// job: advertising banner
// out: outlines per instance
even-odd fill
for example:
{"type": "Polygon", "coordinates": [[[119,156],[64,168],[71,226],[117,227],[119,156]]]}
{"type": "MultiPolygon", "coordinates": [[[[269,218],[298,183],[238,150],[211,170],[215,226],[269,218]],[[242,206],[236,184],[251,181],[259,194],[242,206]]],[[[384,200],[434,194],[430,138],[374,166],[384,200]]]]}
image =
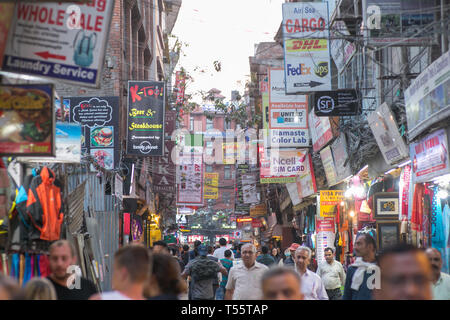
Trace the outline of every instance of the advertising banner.
{"type": "Polygon", "coordinates": [[[63,99],[62,106],[70,105],[70,122],[80,124],[82,127],[81,148],[83,153],[90,154],[98,165],[106,169],[110,170],[118,168],[120,156],[119,127],[119,97],[68,97],[63,99]]]}
{"type": "Polygon", "coordinates": [[[364,38],[368,38],[368,44],[372,46],[386,46],[393,45],[400,46],[404,45],[417,46],[422,46],[424,43],[432,41],[432,34],[422,30],[435,21],[435,5],[434,1],[424,0],[362,0],[362,9],[365,34],[364,38]]]}
{"type": "Polygon", "coordinates": [[[219,173],[204,173],[205,179],[204,178],[205,183],[204,192],[204,198],[207,199],[218,199],[218,187],[219,173]]]}
{"type": "Polygon", "coordinates": [[[413,182],[418,183],[431,181],[433,178],[450,173],[447,133],[443,128],[427,136],[416,143],[411,143],[410,146],[411,161],[412,159],[413,182]]]}
{"type": "Polygon", "coordinates": [[[347,146],[346,137],[344,133],[341,133],[332,144],[331,147],[335,166],[336,172],[337,181],[339,182],[347,178],[352,175],[349,162],[348,161],[346,166],[345,163],[348,159],[347,146]]]}
{"type": "Polygon", "coordinates": [[[296,177],[305,173],[306,169],[305,163],[306,162],[308,150],[306,149],[286,150],[278,149],[270,149],[269,160],[263,159],[261,163],[260,173],[261,177],[261,183],[289,183],[296,182],[296,177]]]}
{"type": "Polygon", "coordinates": [[[237,156],[237,143],[233,142],[227,142],[222,144],[223,150],[223,164],[227,165],[230,164],[235,164],[237,156]]]}
{"type": "Polygon", "coordinates": [[[320,217],[323,218],[331,217],[335,217],[337,212],[337,208],[340,204],[340,202],[344,200],[344,190],[320,190],[320,217]]]}
{"type": "Polygon", "coordinates": [[[317,191],[316,183],[315,178],[312,160],[311,154],[309,152],[307,161],[305,161],[305,167],[306,165],[305,173],[297,177],[297,184],[300,198],[304,198],[310,196],[316,193],[317,191]]]}
{"type": "Polygon", "coordinates": [[[431,64],[418,76],[404,92],[405,100],[409,139],[413,139],[432,125],[450,116],[450,51],[448,51],[431,64]]]}
{"type": "Polygon", "coordinates": [[[314,111],[311,110],[309,114],[309,126],[311,134],[311,137],[313,145],[313,151],[317,152],[325,146],[328,142],[332,140],[333,136],[333,132],[330,121],[330,117],[319,117],[314,114],[314,111]]]}
{"type": "Polygon", "coordinates": [[[32,85],[0,85],[0,154],[8,156],[16,155],[29,156],[55,156],[55,126],[54,103],[54,88],[52,84],[34,84],[32,85]]]}
{"type": "Polygon", "coordinates": [[[34,75],[72,83],[78,85],[94,87],[99,87],[112,13],[114,6],[114,1],[91,1],[87,3],[80,3],[42,2],[36,3],[23,1],[17,3],[13,17],[4,56],[2,68],[5,71],[34,75]]]}
{"type": "Polygon", "coordinates": [[[371,113],[368,117],[368,122],[371,129],[386,163],[393,164],[408,157],[408,149],[403,139],[400,135],[396,121],[392,112],[386,103],[384,103],[378,107],[375,112],[371,113]]]}
{"type": "Polygon", "coordinates": [[[342,20],[336,20],[333,24],[330,31],[330,47],[331,55],[338,69],[341,74],[345,67],[352,58],[356,52],[356,47],[354,43],[342,39],[346,36],[351,36],[344,21],[342,20]]]}
{"type": "Polygon", "coordinates": [[[259,205],[254,205],[250,207],[250,216],[253,217],[259,216],[263,216],[267,215],[267,209],[266,204],[257,204],[259,205]]]}
{"type": "Polygon", "coordinates": [[[318,117],[341,116],[351,116],[361,114],[362,110],[362,103],[359,97],[360,94],[354,89],[340,89],[340,90],[317,92],[314,93],[314,112],[318,117]]]}
{"type": "Polygon", "coordinates": [[[204,181],[203,172],[203,154],[189,154],[187,155],[179,155],[177,161],[181,164],[177,166],[176,176],[177,182],[177,197],[176,206],[203,206],[203,185],[204,181]]]}
{"type": "Polygon", "coordinates": [[[331,90],[331,71],[329,42],[328,9],[328,3],[319,3],[315,2],[301,3],[283,3],[283,32],[286,88],[285,93],[296,93],[316,91],[331,90]]]}
{"type": "Polygon", "coordinates": [[[269,131],[268,140],[270,147],[302,147],[309,146],[309,137],[307,112],[308,104],[307,96],[303,95],[287,96],[284,91],[284,78],[283,69],[269,68],[269,81],[270,85],[269,92],[269,110],[265,115],[268,119],[269,131]]]}
{"type": "Polygon", "coordinates": [[[411,179],[411,165],[407,165],[402,168],[401,176],[400,174],[399,191],[399,203],[401,203],[401,209],[399,213],[399,219],[401,222],[404,217],[407,219],[408,218],[409,204],[409,198],[411,179]]]}
{"type": "Polygon", "coordinates": [[[128,96],[127,127],[126,133],[127,139],[127,155],[142,156],[163,156],[165,98],[165,89],[164,82],[154,81],[128,81],[128,96]]]}
{"type": "Polygon", "coordinates": [[[336,170],[333,158],[333,155],[330,146],[326,147],[320,151],[320,156],[324,167],[326,178],[327,178],[328,186],[332,186],[338,183],[337,179],[336,170]]]}
{"type": "Polygon", "coordinates": [[[242,175],[242,182],[243,202],[246,204],[259,203],[259,198],[258,200],[256,181],[256,176],[252,174],[244,174],[246,175],[242,175]]]}
{"type": "Polygon", "coordinates": [[[319,219],[316,220],[316,231],[319,232],[334,232],[335,230],[334,216],[333,218],[329,218],[319,219]]]}

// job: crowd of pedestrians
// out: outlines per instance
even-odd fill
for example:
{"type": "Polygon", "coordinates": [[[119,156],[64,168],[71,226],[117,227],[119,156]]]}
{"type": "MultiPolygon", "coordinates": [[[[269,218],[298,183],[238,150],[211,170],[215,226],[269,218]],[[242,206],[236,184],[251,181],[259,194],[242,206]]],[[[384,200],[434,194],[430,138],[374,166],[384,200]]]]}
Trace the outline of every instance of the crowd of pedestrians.
{"type": "Polygon", "coordinates": [[[70,241],[62,240],[54,242],[49,249],[49,263],[50,275],[45,278],[33,278],[22,287],[12,278],[0,274],[0,300],[192,300],[372,300],[395,300],[399,299],[416,300],[450,300],[450,276],[442,272],[442,256],[435,248],[421,249],[403,243],[378,252],[375,239],[369,233],[360,233],[356,238],[354,246],[355,261],[347,269],[336,259],[333,248],[325,248],[324,253],[325,261],[317,264],[312,248],[293,243],[282,253],[281,249],[262,246],[259,252],[254,245],[249,243],[232,247],[223,237],[216,248],[197,241],[192,248],[186,245],[181,247],[169,245],[162,241],[155,242],[151,250],[136,244],[121,247],[114,255],[111,291],[99,292],[93,282],[67,270],[77,265],[77,253],[70,241]]]}

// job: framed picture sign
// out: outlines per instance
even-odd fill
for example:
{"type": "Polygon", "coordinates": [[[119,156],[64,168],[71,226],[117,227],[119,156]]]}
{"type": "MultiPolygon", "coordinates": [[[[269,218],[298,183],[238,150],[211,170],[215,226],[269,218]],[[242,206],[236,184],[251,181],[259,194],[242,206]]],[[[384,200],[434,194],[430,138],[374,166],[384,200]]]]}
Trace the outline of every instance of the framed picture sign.
{"type": "Polygon", "coordinates": [[[392,219],[394,220],[398,219],[399,211],[399,199],[398,192],[386,192],[382,193],[377,193],[374,195],[374,199],[375,219],[378,220],[392,219]]]}
{"type": "Polygon", "coordinates": [[[378,250],[381,250],[387,247],[395,245],[400,243],[400,223],[397,219],[397,221],[377,221],[376,225],[377,229],[377,240],[378,250]]]}

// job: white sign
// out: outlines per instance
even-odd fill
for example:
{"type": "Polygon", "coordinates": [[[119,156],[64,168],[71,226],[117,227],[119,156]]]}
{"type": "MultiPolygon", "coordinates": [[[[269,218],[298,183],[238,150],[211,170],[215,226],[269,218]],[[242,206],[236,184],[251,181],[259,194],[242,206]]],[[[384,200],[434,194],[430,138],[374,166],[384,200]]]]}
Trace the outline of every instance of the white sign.
{"type": "Polygon", "coordinates": [[[43,2],[38,3],[19,1],[16,5],[13,21],[9,33],[2,69],[6,71],[39,76],[91,87],[98,87],[104,60],[106,45],[110,28],[110,22],[114,4],[113,0],[107,1],[91,1],[85,4],[79,3],[75,5],[73,3],[43,2]]]}
{"type": "Polygon", "coordinates": [[[177,200],[176,202],[177,206],[203,206],[203,185],[204,181],[203,174],[203,155],[199,154],[178,155],[178,162],[176,174],[177,190],[177,200]]]}
{"type": "Polygon", "coordinates": [[[335,249],[334,243],[335,241],[335,235],[333,232],[325,231],[327,232],[322,231],[318,232],[316,238],[317,242],[317,246],[316,255],[318,262],[318,264],[325,262],[324,249],[328,247],[335,249]]]}
{"type": "Polygon", "coordinates": [[[345,22],[341,20],[336,20],[332,26],[331,33],[330,48],[332,57],[338,69],[341,74],[347,64],[352,58],[356,52],[356,46],[351,42],[347,41],[343,38],[350,35],[350,34],[346,26],[345,22]]]}
{"type": "Polygon", "coordinates": [[[317,91],[326,91],[331,90],[331,72],[328,24],[328,3],[283,3],[283,34],[285,66],[284,68],[286,83],[285,92],[289,94],[294,93],[317,91]]]}
{"type": "Polygon", "coordinates": [[[289,193],[289,195],[291,199],[292,205],[294,206],[300,203],[301,201],[298,190],[297,186],[297,182],[293,183],[288,183],[287,182],[286,187],[289,193]]]}
{"type": "Polygon", "coordinates": [[[122,201],[123,197],[123,178],[118,174],[115,175],[115,180],[114,184],[115,188],[115,196],[122,201]]]}
{"type": "Polygon", "coordinates": [[[309,114],[309,125],[313,147],[313,149],[316,153],[318,151],[328,143],[333,138],[333,134],[331,126],[329,117],[317,117],[312,109],[309,114]]]}
{"type": "Polygon", "coordinates": [[[278,149],[272,149],[270,153],[270,172],[272,176],[296,176],[301,175],[305,173],[307,168],[306,163],[308,159],[307,155],[308,151],[307,149],[286,150],[278,149]]]}

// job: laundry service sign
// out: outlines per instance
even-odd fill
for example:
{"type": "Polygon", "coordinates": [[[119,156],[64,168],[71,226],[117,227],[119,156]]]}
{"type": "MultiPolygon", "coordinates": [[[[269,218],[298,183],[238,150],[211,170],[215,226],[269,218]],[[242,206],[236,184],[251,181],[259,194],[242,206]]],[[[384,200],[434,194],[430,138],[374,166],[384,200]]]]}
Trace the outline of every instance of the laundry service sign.
{"type": "Polygon", "coordinates": [[[3,59],[2,70],[12,72],[33,75],[55,79],[85,86],[98,87],[104,59],[114,1],[92,0],[86,3],[45,2],[17,1],[14,14],[3,59]]]}

